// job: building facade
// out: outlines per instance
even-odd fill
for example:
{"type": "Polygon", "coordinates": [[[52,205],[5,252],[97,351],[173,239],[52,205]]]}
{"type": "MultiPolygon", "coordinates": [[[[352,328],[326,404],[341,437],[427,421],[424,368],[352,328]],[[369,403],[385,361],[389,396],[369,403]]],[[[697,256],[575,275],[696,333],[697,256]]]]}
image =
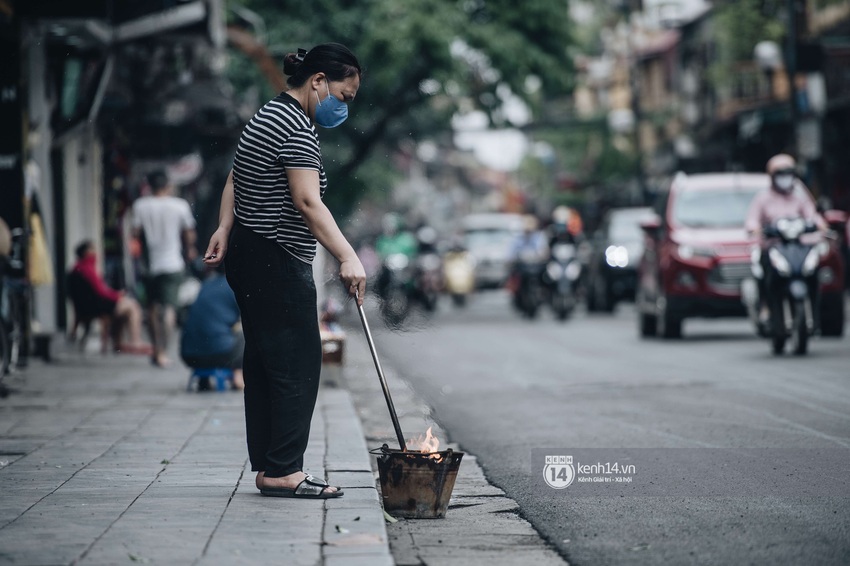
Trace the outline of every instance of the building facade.
{"type": "MultiPolygon", "coordinates": [[[[33,210],[41,216],[54,280],[33,286],[32,313],[34,331],[50,334],[65,328],[68,319],[64,275],[73,261],[73,249],[81,240],[92,240],[105,257],[103,268],[108,281],[116,287],[132,287],[132,261],[124,213],[143,189],[145,174],[155,168],[164,168],[192,203],[205,203],[204,195],[221,186],[226,175],[219,163],[228,163],[241,122],[223,77],[225,32],[222,0],[141,0],[133,2],[114,0],[27,0],[0,0],[0,38],[4,45],[3,91],[6,99],[0,108],[4,118],[0,162],[7,160],[9,167],[1,168],[0,215],[13,227],[30,228],[33,210]]],[[[200,217],[211,213],[207,210],[195,210],[200,217]]]]}

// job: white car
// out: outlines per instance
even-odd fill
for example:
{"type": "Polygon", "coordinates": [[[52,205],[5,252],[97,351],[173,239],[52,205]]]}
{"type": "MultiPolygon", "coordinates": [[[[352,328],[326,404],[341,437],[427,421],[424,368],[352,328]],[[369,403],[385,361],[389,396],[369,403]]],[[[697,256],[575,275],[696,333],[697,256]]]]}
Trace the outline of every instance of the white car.
{"type": "Polygon", "coordinates": [[[476,288],[497,288],[504,285],[510,273],[511,251],[514,242],[523,229],[523,215],[508,213],[482,213],[468,215],[463,220],[464,245],[476,260],[475,274],[476,288]]]}

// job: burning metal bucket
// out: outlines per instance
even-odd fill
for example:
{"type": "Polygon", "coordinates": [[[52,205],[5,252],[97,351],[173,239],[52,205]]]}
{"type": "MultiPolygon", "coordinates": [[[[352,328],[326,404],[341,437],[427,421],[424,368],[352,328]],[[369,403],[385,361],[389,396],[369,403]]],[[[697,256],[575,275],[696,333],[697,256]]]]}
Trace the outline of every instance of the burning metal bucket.
{"type": "Polygon", "coordinates": [[[391,515],[406,518],[444,518],[449,502],[463,454],[450,449],[438,452],[416,452],[391,449],[385,443],[381,448],[370,451],[378,456],[377,461],[380,479],[384,510],[391,515]]]}
{"type": "Polygon", "coordinates": [[[415,451],[408,450],[377,353],[362,305],[358,303],[358,310],[401,450],[390,449],[386,443],[380,448],[369,451],[377,456],[384,510],[389,514],[406,518],[444,518],[449,502],[463,453],[450,450],[438,451],[439,443],[429,428],[425,436],[413,442],[425,450],[415,451]]]}

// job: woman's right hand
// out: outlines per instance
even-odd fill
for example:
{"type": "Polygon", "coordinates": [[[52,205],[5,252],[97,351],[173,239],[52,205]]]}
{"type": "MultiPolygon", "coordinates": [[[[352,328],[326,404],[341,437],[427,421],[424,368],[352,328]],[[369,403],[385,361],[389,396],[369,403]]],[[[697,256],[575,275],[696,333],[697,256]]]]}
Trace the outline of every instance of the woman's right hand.
{"type": "Polygon", "coordinates": [[[339,276],[346,290],[351,297],[355,297],[358,305],[362,305],[366,291],[366,272],[359,258],[355,257],[345,260],[341,262],[339,276]]]}
{"type": "Polygon", "coordinates": [[[214,267],[220,265],[226,255],[229,236],[229,230],[223,227],[219,227],[212,235],[206,251],[203,257],[204,264],[214,267]]]}

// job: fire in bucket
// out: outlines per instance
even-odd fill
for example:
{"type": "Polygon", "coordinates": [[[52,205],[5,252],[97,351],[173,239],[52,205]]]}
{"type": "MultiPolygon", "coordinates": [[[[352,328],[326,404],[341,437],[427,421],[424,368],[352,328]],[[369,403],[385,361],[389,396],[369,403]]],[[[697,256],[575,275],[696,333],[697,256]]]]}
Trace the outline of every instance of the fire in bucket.
{"type": "Polygon", "coordinates": [[[439,451],[439,442],[433,435],[430,428],[421,440],[405,441],[362,305],[358,300],[358,311],[400,447],[399,450],[390,449],[387,444],[370,452],[377,456],[384,510],[390,514],[407,518],[444,518],[463,454],[449,450],[439,451]],[[408,446],[418,446],[419,451],[408,450],[408,446]]]}
{"type": "Polygon", "coordinates": [[[418,437],[406,440],[406,447],[408,452],[418,452],[429,455],[429,458],[437,459],[439,458],[438,454],[440,443],[439,439],[432,434],[433,427],[429,427],[424,435],[419,435],[418,437]]]}
{"type": "Polygon", "coordinates": [[[439,441],[432,433],[430,426],[425,434],[406,442],[407,451],[390,449],[386,444],[371,452],[377,455],[384,510],[391,515],[406,518],[444,518],[446,513],[463,453],[450,450],[439,451],[439,441]]]}

